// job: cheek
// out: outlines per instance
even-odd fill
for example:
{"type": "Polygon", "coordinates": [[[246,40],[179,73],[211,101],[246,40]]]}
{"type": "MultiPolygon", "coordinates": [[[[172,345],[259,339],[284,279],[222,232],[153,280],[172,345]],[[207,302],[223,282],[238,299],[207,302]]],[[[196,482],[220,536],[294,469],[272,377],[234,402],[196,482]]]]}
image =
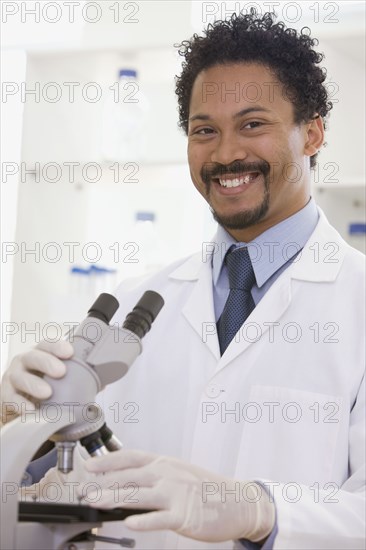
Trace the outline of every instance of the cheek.
{"type": "Polygon", "coordinates": [[[305,141],[305,136],[300,128],[290,130],[286,136],[286,147],[288,152],[288,156],[290,156],[295,159],[302,155],[305,141]]]}
{"type": "Polygon", "coordinates": [[[188,142],[187,149],[187,153],[188,159],[190,163],[196,161],[198,157],[198,151],[196,146],[192,143],[188,142]]]}
{"type": "Polygon", "coordinates": [[[272,170],[275,174],[282,169],[283,165],[292,162],[296,158],[297,144],[287,135],[283,135],[278,137],[275,141],[272,140],[263,146],[262,151],[263,158],[267,160],[271,165],[272,170]]]}
{"type": "Polygon", "coordinates": [[[204,159],[199,155],[199,153],[196,148],[193,147],[188,145],[187,154],[188,161],[190,169],[191,175],[194,175],[195,179],[200,177],[200,172],[204,163],[204,159]]]}
{"type": "Polygon", "coordinates": [[[260,136],[254,137],[249,141],[243,143],[243,149],[247,152],[249,159],[261,159],[266,161],[270,164],[278,162],[278,157],[282,150],[283,149],[281,140],[269,133],[260,136]]]}
{"type": "Polygon", "coordinates": [[[189,167],[191,179],[195,188],[200,192],[198,193],[202,194],[204,186],[203,181],[201,184],[201,180],[199,174],[199,170],[195,169],[192,165],[190,161],[189,163],[189,167]]]}
{"type": "Polygon", "coordinates": [[[285,136],[282,142],[279,140],[278,145],[271,158],[271,177],[270,179],[272,187],[277,188],[287,187],[288,185],[292,186],[295,183],[301,180],[302,174],[301,160],[300,160],[298,151],[299,145],[298,136],[294,136],[294,139],[289,138],[289,136],[285,136]]]}

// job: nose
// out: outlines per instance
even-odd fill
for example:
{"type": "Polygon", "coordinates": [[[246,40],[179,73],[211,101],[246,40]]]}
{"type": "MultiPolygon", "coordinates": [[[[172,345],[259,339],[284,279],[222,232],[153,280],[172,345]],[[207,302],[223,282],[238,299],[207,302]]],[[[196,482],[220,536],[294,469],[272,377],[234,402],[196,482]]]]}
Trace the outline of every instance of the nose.
{"type": "Polygon", "coordinates": [[[219,163],[224,165],[228,165],[233,162],[239,160],[244,160],[248,155],[247,149],[244,144],[242,139],[239,139],[235,134],[227,132],[221,134],[219,139],[215,141],[215,145],[214,149],[211,154],[211,161],[214,163],[219,163]]]}

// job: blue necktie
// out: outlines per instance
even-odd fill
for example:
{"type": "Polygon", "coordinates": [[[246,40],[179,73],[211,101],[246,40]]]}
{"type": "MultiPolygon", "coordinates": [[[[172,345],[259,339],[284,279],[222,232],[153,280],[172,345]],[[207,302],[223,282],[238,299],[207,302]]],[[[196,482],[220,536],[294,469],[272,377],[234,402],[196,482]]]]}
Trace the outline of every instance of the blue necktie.
{"type": "Polygon", "coordinates": [[[250,291],[255,282],[255,277],[247,247],[239,247],[241,248],[229,249],[224,260],[228,270],[228,274],[230,290],[224,309],[217,323],[217,328],[221,354],[222,355],[235,335],[253,310],[255,306],[255,304],[250,291]]]}

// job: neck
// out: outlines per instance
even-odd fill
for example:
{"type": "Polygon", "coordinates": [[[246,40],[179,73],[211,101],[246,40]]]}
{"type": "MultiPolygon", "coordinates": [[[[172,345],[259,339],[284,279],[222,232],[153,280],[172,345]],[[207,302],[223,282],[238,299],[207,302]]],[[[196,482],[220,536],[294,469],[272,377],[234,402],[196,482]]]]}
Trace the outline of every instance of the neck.
{"type": "Polygon", "coordinates": [[[229,229],[225,227],[225,229],[236,241],[248,243],[252,241],[267,230],[300,211],[307,205],[311,197],[307,196],[305,199],[300,201],[291,208],[280,214],[272,216],[268,219],[261,220],[257,223],[242,229],[229,229]]]}

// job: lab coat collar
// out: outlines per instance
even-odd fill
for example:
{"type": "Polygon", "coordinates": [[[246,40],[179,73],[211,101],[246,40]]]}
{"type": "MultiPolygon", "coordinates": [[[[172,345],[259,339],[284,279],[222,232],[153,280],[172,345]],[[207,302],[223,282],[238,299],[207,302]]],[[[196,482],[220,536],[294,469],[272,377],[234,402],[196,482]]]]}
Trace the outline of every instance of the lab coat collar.
{"type": "MultiPolygon", "coordinates": [[[[319,219],[314,231],[292,265],[286,271],[290,270],[291,278],[300,280],[317,281],[330,281],[335,280],[341,267],[346,251],[347,244],[341,237],[334,227],[330,225],[324,213],[318,205],[319,219]]],[[[215,248],[215,243],[213,240],[210,253],[206,242],[202,250],[191,256],[182,264],[169,274],[169,278],[178,280],[193,281],[198,280],[203,272],[211,271],[211,286],[212,284],[212,273],[211,269],[212,255],[215,248]]]]}
{"type": "Polygon", "coordinates": [[[214,239],[216,246],[212,256],[213,280],[215,286],[217,285],[222,272],[225,255],[232,245],[237,246],[247,246],[255,276],[257,287],[262,287],[268,279],[301,250],[315,228],[319,218],[319,213],[314,199],[310,198],[309,202],[299,211],[266,230],[251,241],[247,243],[236,241],[224,228],[219,225],[214,239]]]}
{"type": "Polygon", "coordinates": [[[292,279],[316,282],[330,282],[336,280],[346,254],[348,245],[342,238],[333,226],[330,225],[323,211],[318,206],[319,216],[319,221],[314,231],[305,245],[299,256],[289,268],[289,272],[292,279]]]}
{"type": "MultiPolygon", "coordinates": [[[[291,279],[315,282],[330,282],[336,279],[341,267],[346,251],[347,245],[337,232],[329,223],[323,211],[318,206],[319,218],[317,226],[294,263],[284,271],[261,300],[248,318],[245,324],[256,323],[263,327],[267,327],[262,333],[269,329],[269,322],[268,312],[272,312],[270,322],[276,322],[286,310],[291,302],[291,279]]],[[[186,281],[197,281],[187,301],[181,310],[189,323],[208,347],[217,360],[217,371],[224,367],[247,349],[256,340],[242,337],[234,338],[222,356],[220,354],[218,339],[215,335],[216,328],[213,299],[211,259],[209,255],[204,255],[200,252],[189,258],[168,276],[172,279],[186,281]]]]}

